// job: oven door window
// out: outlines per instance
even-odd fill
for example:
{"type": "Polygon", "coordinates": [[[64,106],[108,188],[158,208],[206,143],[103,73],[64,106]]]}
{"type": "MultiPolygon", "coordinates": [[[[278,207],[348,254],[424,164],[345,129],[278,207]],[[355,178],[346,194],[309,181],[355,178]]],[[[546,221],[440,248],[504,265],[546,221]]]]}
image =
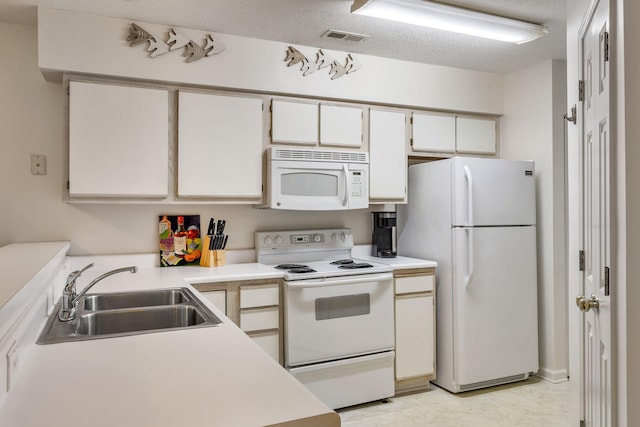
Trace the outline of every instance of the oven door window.
{"type": "Polygon", "coordinates": [[[307,171],[293,171],[280,174],[280,193],[282,196],[335,197],[339,197],[340,180],[338,174],[332,173],[324,173],[320,171],[309,170],[307,171]]]}
{"type": "Polygon", "coordinates": [[[318,321],[356,316],[367,315],[371,313],[370,302],[370,294],[365,294],[347,295],[315,299],[315,317],[318,321]]]}

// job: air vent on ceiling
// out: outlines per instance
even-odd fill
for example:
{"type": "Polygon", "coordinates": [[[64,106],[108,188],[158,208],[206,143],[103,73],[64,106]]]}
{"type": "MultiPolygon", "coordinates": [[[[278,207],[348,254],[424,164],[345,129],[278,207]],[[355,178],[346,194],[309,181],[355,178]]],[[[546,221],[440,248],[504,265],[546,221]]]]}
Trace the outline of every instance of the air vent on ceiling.
{"type": "Polygon", "coordinates": [[[333,30],[329,29],[321,36],[323,37],[343,40],[355,42],[360,42],[370,37],[369,35],[355,33],[343,31],[333,30]]]}

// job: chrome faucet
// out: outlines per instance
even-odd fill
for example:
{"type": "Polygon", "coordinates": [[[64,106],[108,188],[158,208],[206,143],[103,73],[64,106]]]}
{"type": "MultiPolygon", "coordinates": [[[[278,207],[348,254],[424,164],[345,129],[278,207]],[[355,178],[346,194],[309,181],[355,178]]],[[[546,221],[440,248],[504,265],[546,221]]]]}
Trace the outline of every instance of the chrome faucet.
{"type": "Polygon", "coordinates": [[[63,291],[61,308],[58,314],[58,320],[65,322],[75,319],[77,311],[78,300],[91,288],[106,277],[119,273],[128,271],[132,273],[137,273],[137,266],[132,266],[115,269],[105,273],[96,278],[92,281],[78,294],[76,294],[76,281],[82,273],[93,266],[95,264],[91,263],[80,270],[73,271],[67,278],[66,284],[63,291]]]}

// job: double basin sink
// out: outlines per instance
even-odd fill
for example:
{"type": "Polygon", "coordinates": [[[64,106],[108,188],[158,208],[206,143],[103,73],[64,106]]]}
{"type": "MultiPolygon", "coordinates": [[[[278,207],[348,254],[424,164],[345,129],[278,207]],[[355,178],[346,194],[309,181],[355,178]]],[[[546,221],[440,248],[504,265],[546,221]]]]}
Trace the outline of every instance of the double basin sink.
{"type": "Polygon", "coordinates": [[[37,341],[38,344],[49,344],[133,335],[147,333],[205,327],[220,325],[222,321],[213,313],[187,287],[166,289],[84,295],[78,301],[78,312],[75,319],[65,322],[58,320],[58,312],[61,302],[56,305],[37,341]]]}

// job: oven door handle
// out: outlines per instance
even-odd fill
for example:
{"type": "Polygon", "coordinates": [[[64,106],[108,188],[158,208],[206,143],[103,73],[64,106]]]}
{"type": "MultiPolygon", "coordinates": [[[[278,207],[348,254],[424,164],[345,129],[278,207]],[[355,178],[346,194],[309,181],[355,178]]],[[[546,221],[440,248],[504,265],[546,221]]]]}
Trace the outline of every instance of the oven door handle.
{"type": "Polygon", "coordinates": [[[362,283],[380,281],[390,281],[394,278],[392,273],[383,273],[381,274],[369,274],[357,276],[351,276],[336,278],[316,280],[302,280],[298,282],[294,281],[288,281],[286,286],[291,289],[300,289],[316,287],[322,287],[357,284],[362,283]]]}

